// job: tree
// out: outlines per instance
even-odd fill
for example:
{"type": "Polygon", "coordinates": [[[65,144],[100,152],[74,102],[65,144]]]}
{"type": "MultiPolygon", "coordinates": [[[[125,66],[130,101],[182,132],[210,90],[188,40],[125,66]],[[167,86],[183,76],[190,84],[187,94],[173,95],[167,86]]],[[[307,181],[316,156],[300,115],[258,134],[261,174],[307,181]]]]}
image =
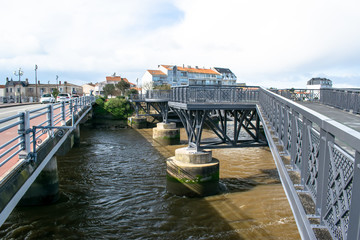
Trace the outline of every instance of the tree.
{"type": "Polygon", "coordinates": [[[59,90],[55,88],[54,90],[53,88],[52,95],[54,96],[55,100],[59,94],[59,90]]]}
{"type": "Polygon", "coordinates": [[[172,87],[168,84],[164,84],[156,86],[155,85],[154,89],[163,90],[170,90],[171,88],[172,87]]]}
{"type": "Polygon", "coordinates": [[[116,84],[115,86],[121,93],[121,95],[124,95],[125,91],[130,88],[130,83],[125,81],[122,78],[121,81],[116,84]]]}
{"type": "Polygon", "coordinates": [[[103,87],[103,91],[106,98],[110,95],[111,95],[111,96],[115,94],[115,86],[112,84],[107,84],[103,87]]]}
{"type": "Polygon", "coordinates": [[[147,82],[142,85],[142,89],[146,91],[148,90],[152,90],[154,87],[153,82],[151,81],[149,82],[147,82]]]}

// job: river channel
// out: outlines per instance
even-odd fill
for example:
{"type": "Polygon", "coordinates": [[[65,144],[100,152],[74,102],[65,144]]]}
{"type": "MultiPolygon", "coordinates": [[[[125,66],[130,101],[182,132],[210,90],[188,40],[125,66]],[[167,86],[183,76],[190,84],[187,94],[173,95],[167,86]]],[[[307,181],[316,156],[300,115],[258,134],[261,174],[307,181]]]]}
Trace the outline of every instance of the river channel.
{"type": "MultiPolygon", "coordinates": [[[[202,198],[188,198],[171,195],[166,190],[166,158],[173,156],[175,149],[184,145],[162,147],[152,140],[152,129],[135,130],[131,129],[120,129],[114,130],[81,128],[81,147],[72,149],[65,157],[58,157],[58,165],[61,197],[57,203],[46,206],[16,208],[0,229],[0,239],[172,239],[301,239],[287,199],[277,175],[276,168],[269,147],[213,150],[213,157],[220,159],[220,179],[223,192],[219,195],[202,198]]],[[[181,131],[182,143],[185,143],[185,133],[181,131]]]]}

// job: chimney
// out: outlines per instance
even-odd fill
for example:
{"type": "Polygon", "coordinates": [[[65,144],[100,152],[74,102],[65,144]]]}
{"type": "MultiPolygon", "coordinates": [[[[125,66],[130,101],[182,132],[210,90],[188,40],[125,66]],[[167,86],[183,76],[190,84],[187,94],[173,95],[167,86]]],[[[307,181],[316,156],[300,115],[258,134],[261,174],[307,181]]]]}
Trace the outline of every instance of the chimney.
{"type": "Polygon", "coordinates": [[[38,84],[40,84],[40,80],[38,80],[38,84]]]}
{"type": "Polygon", "coordinates": [[[61,81],[59,81],[59,85],[61,85],[61,81]]]}

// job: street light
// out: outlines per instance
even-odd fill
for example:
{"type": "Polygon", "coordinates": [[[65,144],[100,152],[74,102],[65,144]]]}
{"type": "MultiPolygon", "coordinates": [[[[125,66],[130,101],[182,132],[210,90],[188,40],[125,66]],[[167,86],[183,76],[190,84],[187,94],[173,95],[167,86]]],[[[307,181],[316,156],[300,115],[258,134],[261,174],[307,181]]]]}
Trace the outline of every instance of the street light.
{"type": "Polygon", "coordinates": [[[58,91],[58,78],[59,78],[57,74],[56,76],[57,88],[58,91]]]}
{"type": "MultiPolygon", "coordinates": [[[[21,81],[21,76],[23,75],[23,71],[21,69],[20,67],[18,71],[14,71],[14,75],[17,76],[19,76],[20,92],[19,90],[20,94],[20,103],[22,103],[21,96],[21,84],[22,86],[21,81]]],[[[15,85],[16,87],[16,84],[15,85]]]]}
{"type": "Polygon", "coordinates": [[[35,84],[36,88],[35,95],[35,100],[36,102],[38,98],[37,91],[37,71],[38,67],[35,63],[35,84]]]}

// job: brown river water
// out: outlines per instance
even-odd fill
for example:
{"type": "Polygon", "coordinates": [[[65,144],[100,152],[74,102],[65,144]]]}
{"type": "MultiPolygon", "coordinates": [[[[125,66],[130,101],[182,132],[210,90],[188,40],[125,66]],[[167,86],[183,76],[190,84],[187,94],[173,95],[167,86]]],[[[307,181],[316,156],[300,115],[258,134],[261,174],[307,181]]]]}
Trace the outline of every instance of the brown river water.
{"type": "MultiPolygon", "coordinates": [[[[296,224],[286,196],[279,180],[274,162],[268,147],[219,149],[213,150],[213,156],[220,161],[220,183],[224,192],[218,195],[202,198],[190,198],[175,196],[166,192],[166,158],[173,156],[175,149],[185,146],[181,145],[162,147],[152,140],[152,129],[139,130],[127,129],[110,130],[81,128],[81,147],[72,149],[66,156],[58,158],[58,165],[61,196],[58,202],[49,206],[17,207],[0,229],[0,239],[176,239],[300,239],[296,224]]],[[[181,131],[182,144],[186,143],[185,131],[181,131]]]]}

